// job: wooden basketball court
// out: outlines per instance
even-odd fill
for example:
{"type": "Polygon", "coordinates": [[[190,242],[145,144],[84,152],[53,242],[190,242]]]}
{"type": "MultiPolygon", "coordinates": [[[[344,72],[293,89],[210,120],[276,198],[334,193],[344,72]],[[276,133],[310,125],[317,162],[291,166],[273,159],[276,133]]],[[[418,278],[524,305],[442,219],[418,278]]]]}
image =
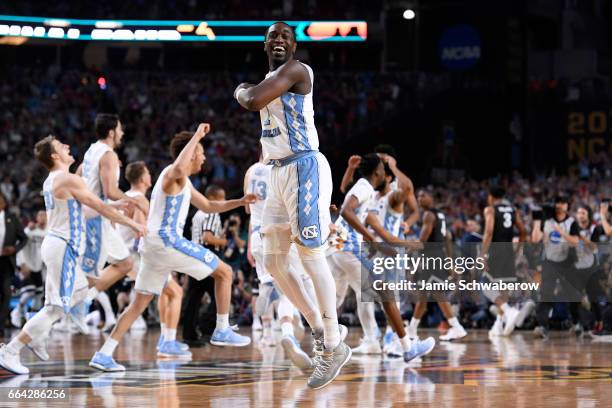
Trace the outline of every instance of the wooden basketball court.
{"type": "MultiPolygon", "coordinates": [[[[193,360],[157,359],[155,349],[159,332],[155,330],[132,332],[125,337],[115,356],[117,361],[128,366],[126,373],[102,373],[86,365],[105,337],[97,333],[88,336],[53,333],[49,346],[50,362],[39,362],[28,349],[22,352],[23,360],[31,370],[29,376],[14,376],[0,370],[0,406],[157,407],[199,406],[204,407],[355,407],[384,407],[429,405],[439,407],[524,407],[563,406],[598,407],[609,406],[612,400],[612,344],[586,337],[578,339],[557,331],[548,341],[536,340],[527,332],[518,332],[509,338],[500,338],[491,343],[485,331],[474,331],[459,343],[437,344],[433,352],[421,361],[407,364],[400,359],[390,359],[377,356],[355,356],[331,385],[315,392],[306,387],[307,374],[291,366],[284,358],[282,347],[262,347],[257,340],[250,347],[237,349],[208,346],[193,350],[193,360]],[[20,388],[64,389],[69,400],[22,401],[8,400],[8,392],[20,388]]],[[[348,345],[357,346],[361,332],[358,328],[351,328],[348,339],[348,345]]],[[[311,336],[307,335],[302,344],[309,349],[311,336]]],[[[422,336],[436,333],[423,331],[422,336]]]]}

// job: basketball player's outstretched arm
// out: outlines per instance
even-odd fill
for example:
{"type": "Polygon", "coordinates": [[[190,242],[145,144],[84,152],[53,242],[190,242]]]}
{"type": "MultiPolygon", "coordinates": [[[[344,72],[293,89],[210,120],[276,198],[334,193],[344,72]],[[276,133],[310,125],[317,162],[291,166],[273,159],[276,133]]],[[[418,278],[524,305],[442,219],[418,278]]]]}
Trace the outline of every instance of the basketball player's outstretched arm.
{"type": "Polygon", "coordinates": [[[351,195],[342,207],[340,213],[346,222],[360,234],[362,235],[365,241],[370,242],[374,242],[374,237],[371,233],[359,220],[354,210],[359,206],[359,200],[353,195],[351,195]]]}
{"type": "Polygon", "coordinates": [[[251,111],[259,111],[275,99],[279,97],[284,93],[293,89],[296,93],[303,94],[310,92],[311,84],[307,69],[299,62],[295,60],[290,60],[273,72],[274,73],[258,84],[254,85],[243,83],[239,85],[234,92],[234,96],[243,107],[251,111]]]}
{"type": "Polygon", "coordinates": [[[136,207],[141,211],[145,212],[146,208],[137,200],[131,197],[127,196],[124,192],[119,189],[118,181],[116,175],[119,170],[119,161],[116,153],[109,151],[104,154],[100,160],[99,169],[99,173],[103,191],[105,196],[114,201],[122,201],[136,207]]]}
{"type": "Polygon", "coordinates": [[[253,203],[257,200],[257,196],[254,194],[247,194],[239,199],[225,200],[221,201],[209,200],[196,189],[192,186],[191,191],[191,204],[200,210],[206,213],[220,213],[232,210],[233,209],[253,203]]]}
{"type": "Polygon", "coordinates": [[[178,155],[169,169],[165,174],[164,179],[162,182],[163,191],[167,194],[174,194],[178,193],[177,186],[181,188],[183,187],[187,177],[191,176],[192,170],[192,163],[197,147],[200,142],[210,130],[210,124],[206,123],[201,123],[192,137],[178,155]]]}
{"type": "Polygon", "coordinates": [[[395,236],[385,229],[375,214],[371,212],[369,212],[366,218],[366,225],[369,225],[386,243],[393,244],[400,246],[408,247],[412,249],[421,249],[420,241],[411,241],[403,240],[395,236]]]}
{"type": "Polygon", "coordinates": [[[398,182],[398,190],[394,192],[391,198],[391,206],[397,211],[403,211],[401,204],[406,203],[411,214],[404,220],[408,228],[417,222],[420,216],[417,201],[414,192],[414,187],[410,178],[397,167],[397,163],[395,158],[389,155],[384,155],[383,157],[398,182]]]}
{"type": "Polygon", "coordinates": [[[346,169],[342,179],[340,187],[340,191],[344,194],[349,190],[349,186],[353,181],[355,172],[358,167],[361,161],[361,157],[357,155],[354,155],[349,158],[348,163],[347,169],[346,169]]]}
{"type": "Polygon", "coordinates": [[[88,189],[81,177],[71,174],[67,174],[60,179],[54,191],[59,193],[64,192],[73,197],[82,204],[91,208],[110,221],[124,225],[132,229],[140,236],[144,235],[147,232],[145,226],[136,222],[115,209],[111,206],[106,204],[88,189]]]}

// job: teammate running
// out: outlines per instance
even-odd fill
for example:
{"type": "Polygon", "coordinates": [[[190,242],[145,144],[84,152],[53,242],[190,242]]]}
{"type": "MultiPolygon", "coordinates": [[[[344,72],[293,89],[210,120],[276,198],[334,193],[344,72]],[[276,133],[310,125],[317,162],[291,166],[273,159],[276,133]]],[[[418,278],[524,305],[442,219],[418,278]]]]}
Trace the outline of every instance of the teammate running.
{"type": "Polygon", "coordinates": [[[88,206],[113,222],[128,226],[140,235],[145,233],[145,227],[130,219],[103,202],[88,189],[82,178],[69,172],[69,167],[74,161],[68,145],[62,143],[53,136],[48,136],[35,145],[34,152],[35,158],[47,167],[49,174],[43,185],[43,191],[47,216],[47,234],[43,241],[41,252],[46,269],[45,296],[45,306],[25,324],[21,332],[7,345],[0,346],[0,366],[16,374],[29,374],[29,369],[21,364],[19,355],[22,348],[27,345],[40,360],[48,360],[46,342],[52,325],[86,296],[88,284],[85,276],[79,267],[80,250],[84,233],[83,205],[88,206]]]}
{"type": "Polygon", "coordinates": [[[121,315],[110,336],[99,351],[95,353],[89,365],[103,371],[124,371],[125,367],[115,362],[112,355],[122,337],[136,319],[147,307],[154,295],[160,295],[172,271],[188,274],[198,280],[211,276],[215,281],[215,294],[217,310],[217,319],[216,328],[211,339],[212,345],[241,347],[250,344],[250,338],[235,333],[229,325],[229,314],[232,278],[232,269],[212,252],[201,246],[183,238],[183,230],[190,203],[204,212],[224,212],[254,202],[257,198],[253,195],[247,195],[240,199],[223,201],[210,201],[195,189],[190,182],[189,177],[200,172],[205,160],[204,150],[200,142],[210,130],[210,124],[200,124],[196,132],[181,132],[174,136],[170,144],[170,152],[174,162],[162,171],[153,189],[147,225],[149,230],[140,247],[141,262],[135,285],[136,297],[121,315]]]}

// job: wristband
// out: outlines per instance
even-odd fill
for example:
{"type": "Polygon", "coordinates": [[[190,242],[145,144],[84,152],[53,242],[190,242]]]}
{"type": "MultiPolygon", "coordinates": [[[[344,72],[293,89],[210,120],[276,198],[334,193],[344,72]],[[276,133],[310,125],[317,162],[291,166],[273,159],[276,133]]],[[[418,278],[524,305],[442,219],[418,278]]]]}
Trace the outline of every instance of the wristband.
{"type": "Polygon", "coordinates": [[[242,88],[240,89],[236,92],[236,94],[235,99],[239,100],[239,97],[241,93],[247,90],[246,88],[242,88]]]}

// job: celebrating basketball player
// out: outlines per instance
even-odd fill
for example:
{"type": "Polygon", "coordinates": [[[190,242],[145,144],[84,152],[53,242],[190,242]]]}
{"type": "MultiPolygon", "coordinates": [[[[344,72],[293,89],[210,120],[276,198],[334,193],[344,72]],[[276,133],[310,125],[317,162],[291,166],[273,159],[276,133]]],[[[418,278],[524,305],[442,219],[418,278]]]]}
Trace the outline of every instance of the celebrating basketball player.
{"type": "Polygon", "coordinates": [[[250,338],[235,333],[229,325],[229,314],[232,278],[232,269],[212,252],[202,246],[183,238],[183,230],[190,203],[204,212],[224,212],[254,202],[256,197],[251,194],[237,200],[217,201],[210,201],[195,189],[189,180],[189,176],[199,173],[205,160],[204,149],[200,143],[210,128],[209,124],[200,124],[196,132],[181,132],[174,136],[170,145],[170,152],[174,162],[162,171],[153,189],[147,224],[149,232],[143,239],[141,250],[141,262],[135,285],[137,293],[134,300],[120,316],[110,336],[100,350],[96,352],[89,365],[103,371],[124,371],[125,367],[115,362],[112,355],[122,337],[136,319],[145,309],[155,295],[160,295],[172,271],[184,273],[200,280],[212,275],[215,282],[215,294],[217,310],[217,324],[211,339],[212,345],[241,347],[250,344],[250,338]]]}
{"type": "Polygon", "coordinates": [[[339,374],[340,370],[351,358],[351,350],[342,340],[337,319],[335,287],[334,280],[325,258],[325,245],[331,223],[330,208],[332,189],[331,170],[325,157],[318,151],[319,143],[314,121],[313,96],[314,77],[311,67],[293,58],[297,45],[294,32],[288,24],[279,21],[267,28],[263,50],[267,53],[270,71],[263,81],[256,85],[242,83],[235,89],[234,96],[245,109],[260,112],[262,128],[261,140],[264,161],[273,165],[262,224],[265,268],[275,279],[283,291],[304,316],[313,330],[315,355],[313,372],[308,381],[309,386],[316,389],[326,386],[339,374]],[[305,270],[311,276],[318,300],[319,312],[315,310],[316,306],[309,300],[300,284],[301,279],[295,272],[288,272],[288,257],[291,241],[295,242],[305,270]]]}
{"type": "Polygon", "coordinates": [[[130,219],[106,204],[88,189],[82,178],[69,172],[69,167],[74,161],[68,145],[62,143],[53,136],[49,136],[36,143],[34,150],[35,157],[49,169],[49,175],[43,185],[43,191],[48,220],[47,233],[43,241],[41,251],[43,261],[46,267],[45,298],[45,306],[24,325],[23,329],[8,345],[0,347],[0,366],[16,374],[27,374],[30,370],[21,364],[19,353],[26,344],[40,360],[47,360],[46,342],[52,325],[86,296],[88,284],[85,276],[79,268],[80,248],[85,226],[82,211],[82,205],[86,205],[111,221],[128,226],[137,234],[142,235],[146,231],[144,226],[130,219]]]}
{"type": "MultiPolygon", "coordinates": [[[[95,285],[90,290],[86,298],[90,301],[96,298],[103,307],[105,314],[105,325],[103,330],[110,329],[116,320],[108,297],[104,291],[132,270],[133,262],[129,249],[109,220],[97,214],[87,219],[86,230],[86,247],[82,262],[82,268],[85,273],[100,276],[95,285]],[[102,270],[107,261],[109,266],[102,270]]],[[[124,133],[122,124],[117,115],[101,113],[96,116],[95,123],[95,129],[97,141],[91,145],[85,154],[83,162],[76,173],[81,175],[92,192],[106,201],[110,200],[115,201],[122,200],[136,207],[141,211],[146,212],[147,208],[140,200],[130,197],[120,190],[118,185],[120,172],[119,160],[115,150],[122,144],[124,133]]],[[[85,312],[83,307],[73,316],[77,325],[81,331],[87,331],[84,321],[85,312]]]]}

